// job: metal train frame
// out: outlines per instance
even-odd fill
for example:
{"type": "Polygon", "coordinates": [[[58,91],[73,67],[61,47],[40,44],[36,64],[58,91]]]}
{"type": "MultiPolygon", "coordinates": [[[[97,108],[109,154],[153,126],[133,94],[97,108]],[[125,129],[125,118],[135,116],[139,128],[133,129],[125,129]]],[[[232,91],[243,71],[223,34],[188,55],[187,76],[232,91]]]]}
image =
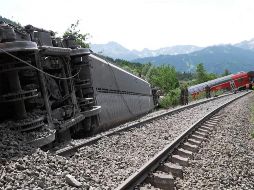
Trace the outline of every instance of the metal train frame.
{"type": "Polygon", "coordinates": [[[249,85],[253,83],[254,81],[254,71],[249,71],[251,72],[240,72],[235,74],[231,74],[227,76],[222,77],[209,81],[196,85],[189,87],[188,90],[189,94],[193,96],[194,97],[201,92],[204,92],[207,85],[208,86],[210,87],[211,92],[215,92],[220,90],[229,91],[231,90],[232,91],[242,90],[246,88],[246,85],[249,85]]]}
{"type": "Polygon", "coordinates": [[[60,139],[72,136],[79,136],[84,134],[95,133],[112,127],[125,121],[131,120],[154,109],[156,102],[150,84],[142,79],[135,76],[92,54],[89,49],[80,47],[76,44],[74,36],[66,36],[64,39],[56,38],[53,32],[38,28],[29,25],[25,27],[16,27],[2,22],[0,25],[0,121],[4,122],[8,121],[10,128],[21,132],[39,130],[47,128],[55,132],[50,138],[46,138],[38,144],[42,146],[51,142],[57,137],[60,139]]]}

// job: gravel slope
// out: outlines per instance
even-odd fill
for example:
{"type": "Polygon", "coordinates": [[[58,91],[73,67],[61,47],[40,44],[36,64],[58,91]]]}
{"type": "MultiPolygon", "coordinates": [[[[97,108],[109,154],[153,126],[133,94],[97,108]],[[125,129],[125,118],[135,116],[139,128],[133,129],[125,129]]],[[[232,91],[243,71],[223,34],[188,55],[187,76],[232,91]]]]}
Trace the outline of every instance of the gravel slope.
{"type": "Polygon", "coordinates": [[[190,161],[190,166],[184,169],[184,180],[178,179],[177,186],[180,189],[233,189],[237,190],[242,189],[254,189],[254,139],[250,137],[251,132],[254,128],[254,125],[250,122],[251,114],[249,102],[253,105],[254,99],[253,93],[239,100],[225,108],[222,112],[223,118],[217,126],[215,131],[212,132],[211,136],[207,142],[203,142],[202,147],[197,154],[194,155],[194,159],[190,161]]]}
{"type": "MultiPolygon", "coordinates": [[[[1,148],[0,171],[0,189],[70,189],[66,182],[65,178],[66,174],[72,174],[82,185],[81,189],[86,189],[89,185],[90,189],[113,189],[125,179],[153,156],[167,144],[168,144],[189,126],[194,123],[204,115],[219,105],[232,98],[230,97],[225,97],[178,113],[150,123],[143,127],[133,129],[110,137],[105,137],[93,145],[82,149],[72,158],[68,159],[46,153],[38,149],[34,149],[23,145],[21,140],[17,144],[13,144],[17,139],[23,139],[17,136],[15,140],[6,138],[2,143],[5,148],[5,154],[1,148]],[[24,150],[22,154],[18,153],[20,150],[24,150]]],[[[4,136],[6,136],[4,126],[0,130],[4,136]]],[[[73,186],[71,189],[76,189],[73,186]]],[[[238,96],[239,94],[233,95],[238,96]]]]}

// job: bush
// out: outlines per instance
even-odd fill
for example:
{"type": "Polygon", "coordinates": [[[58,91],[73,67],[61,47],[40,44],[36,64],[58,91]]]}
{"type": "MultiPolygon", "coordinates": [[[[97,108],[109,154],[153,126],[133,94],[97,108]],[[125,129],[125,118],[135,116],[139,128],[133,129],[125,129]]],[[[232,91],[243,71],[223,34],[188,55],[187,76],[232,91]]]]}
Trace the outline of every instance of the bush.
{"type": "Polygon", "coordinates": [[[179,104],[180,102],[180,89],[178,88],[170,91],[169,91],[167,95],[162,98],[159,102],[159,106],[163,108],[169,108],[171,106],[175,106],[179,104]]]}

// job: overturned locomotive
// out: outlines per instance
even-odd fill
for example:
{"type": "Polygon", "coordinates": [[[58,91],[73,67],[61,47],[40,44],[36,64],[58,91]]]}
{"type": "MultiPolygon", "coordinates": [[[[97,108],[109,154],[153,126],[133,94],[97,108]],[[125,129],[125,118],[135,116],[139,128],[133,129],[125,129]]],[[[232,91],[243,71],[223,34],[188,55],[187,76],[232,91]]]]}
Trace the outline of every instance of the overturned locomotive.
{"type": "Polygon", "coordinates": [[[135,118],[150,111],[154,108],[156,100],[153,96],[150,84],[142,79],[135,76],[111,64],[95,55],[91,54],[90,50],[86,48],[82,48],[76,44],[73,36],[68,36],[63,39],[56,38],[53,32],[34,27],[30,25],[23,27],[16,27],[1,22],[0,27],[0,122],[8,122],[10,128],[21,132],[38,131],[42,129],[48,129],[52,132],[46,137],[36,141],[39,147],[51,142],[58,138],[84,135],[105,130],[116,125],[135,118]]]}

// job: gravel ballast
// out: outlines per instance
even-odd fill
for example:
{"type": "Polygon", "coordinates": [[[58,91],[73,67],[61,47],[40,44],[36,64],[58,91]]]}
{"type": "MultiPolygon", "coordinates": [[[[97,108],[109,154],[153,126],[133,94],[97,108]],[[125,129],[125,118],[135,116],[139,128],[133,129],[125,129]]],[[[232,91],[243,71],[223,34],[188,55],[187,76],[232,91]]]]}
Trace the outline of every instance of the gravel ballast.
{"type": "Polygon", "coordinates": [[[222,116],[221,120],[215,128],[215,129],[209,137],[208,141],[203,142],[198,153],[194,154],[194,158],[190,160],[190,166],[184,168],[184,176],[183,180],[179,179],[177,181],[177,189],[233,189],[237,190],[242,189],[254,189],[254,140],[251,136],[251,132],[253,131],[253,123],[251,123],[251,105],[253,106],[254,99],[253,92],[252,94],[240,99],[228,106],[221,112],[222,116]]]}
{"type": "Polygon", "coordinates": [[[232,96],[226,97],[210,102],[198,106],[175,114],[158,119],[138,128],[135,128],[110,137],[106,137],[102,139],[95,144],[91,146],[80,149],[80,152],[71,159],[71,162],[78,163],[82,162],[86,169],[85,173],[89,175],[95,181],[90,181],[89,184],[97,189],[114,189],[128,177],[138,169],[158,152],[175,139],[179,135],[198,120],[215,108],[236,96],[241,94],[237,94],[232,96]]]}
{"type": "MultiPolygon", "coordinates": [[[[114,189],[128,177],[139,168],[166,145],[174,140],[177,136],[202,117],[213,109],[240,94],[237,94],[232,96],[226,97],[206,103],[190,109],[153,121],[138,128],[131,129],[109,137],[104,137],[95,144],[83,148],[73,157],[68,159],[58,156],[25,146],[24,154],[15,154],[19,149],[23,150],[21,145],[22,143],[12,145],[16,149],[5,149],[5,154],[9,155],[9,151],[13,152],[6,160],[5,156],[1,158],[0,179],[0,189],[75,189],[114,189]]],[[[2,144],[5,146],[9,143],[8,139],[2,144]]]]}

